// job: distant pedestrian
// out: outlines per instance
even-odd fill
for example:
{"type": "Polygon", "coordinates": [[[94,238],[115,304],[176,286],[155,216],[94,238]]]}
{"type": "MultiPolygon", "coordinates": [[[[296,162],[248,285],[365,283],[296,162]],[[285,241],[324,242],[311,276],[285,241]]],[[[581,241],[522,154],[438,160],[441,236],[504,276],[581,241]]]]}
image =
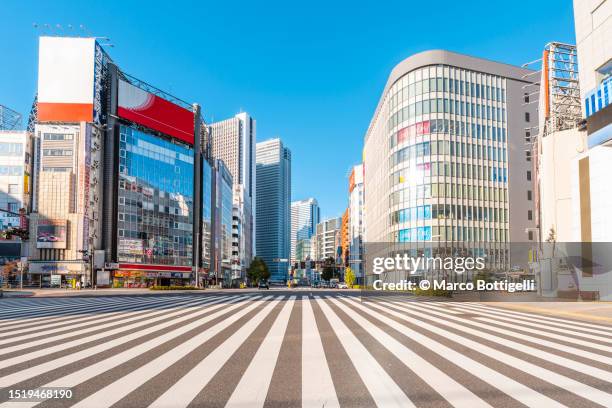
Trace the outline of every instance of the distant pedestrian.
{"type": "Polygon", "coordinates": [[[81,285],[80,281],[77,281],[76,284],[76,289],[79,290],[81,289],[81,285]]]}

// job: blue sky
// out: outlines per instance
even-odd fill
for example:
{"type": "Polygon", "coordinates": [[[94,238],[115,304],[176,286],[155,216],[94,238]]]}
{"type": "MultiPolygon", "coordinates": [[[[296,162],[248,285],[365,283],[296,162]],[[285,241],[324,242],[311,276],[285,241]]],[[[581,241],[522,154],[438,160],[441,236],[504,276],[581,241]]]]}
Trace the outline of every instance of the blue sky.
{"type": "MultiPolygon", "coordinates": [[[[207,121],[226,119],[243,109],[257,118],[257,140],[280,136],[293,153],[293,199],[317,197],[324,217],[340,215],[347,204],[347,175],[352,165],[360,161],[363,137],[391,69],[404,58],[426,49],[445,49],[518,65],[538,58],[545,43],[550,41],[575,42],[571,0],[546,0],[506,2],[484,1],[389,1],[369,2],[312,0],[307,2],[270,1],[266,2],[242,1],[88,1],[4,1],[0,22],[0,102],[27,115],[35,92],[37,72],[37,36],[50,33],[33,27],[33,23],[79,27],[82,23],[92,35],[110,37],[115,48],[106,48],[123,70],[185,100],[202,104],[207,121]]],[[[76,28],[53,32],[86,35],[76,28]]]]}

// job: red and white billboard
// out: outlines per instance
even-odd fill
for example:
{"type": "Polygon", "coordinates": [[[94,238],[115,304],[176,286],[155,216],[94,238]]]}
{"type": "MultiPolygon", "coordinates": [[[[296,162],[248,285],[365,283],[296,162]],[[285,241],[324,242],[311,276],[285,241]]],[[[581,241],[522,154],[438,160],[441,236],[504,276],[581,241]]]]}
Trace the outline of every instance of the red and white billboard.
{"type": "Polygon", "coordinates": [[[194,142],[194,116],[193,112],[158,96],[141,89],[125,81],[119,81],[118,104],[118,116],[173,137],[192,145],[194,142]]]}

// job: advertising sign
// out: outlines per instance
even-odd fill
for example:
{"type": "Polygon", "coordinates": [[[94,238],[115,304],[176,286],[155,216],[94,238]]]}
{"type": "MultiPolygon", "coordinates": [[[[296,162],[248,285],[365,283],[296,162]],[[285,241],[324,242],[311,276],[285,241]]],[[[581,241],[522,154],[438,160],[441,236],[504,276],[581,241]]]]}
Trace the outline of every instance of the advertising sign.
{"type": "Polygon", "coordinates": [[[92,121],[94,117],[94,85],[95,39],[91,38],[59,37],[50,37],[44,36],[40,38],[39,53],[38,82],[38,121],[60,121],[65,122],[92,121]]]}
{"type": "Polygon", "coordinates": [[[123,118],[129,120],[165,134],[174,137],[187,143],[193,145],[194,141],[194,117],[193,112],[158,96],[137,87],[125,81],[119,80],[118,105],[118,115],[123,118]]]}
{"type": "Polygon", "coordinates": [[[37,248],[41,248],[66,249],[66,242],[67,220],[39,220],[37,228],[37,248]]]}

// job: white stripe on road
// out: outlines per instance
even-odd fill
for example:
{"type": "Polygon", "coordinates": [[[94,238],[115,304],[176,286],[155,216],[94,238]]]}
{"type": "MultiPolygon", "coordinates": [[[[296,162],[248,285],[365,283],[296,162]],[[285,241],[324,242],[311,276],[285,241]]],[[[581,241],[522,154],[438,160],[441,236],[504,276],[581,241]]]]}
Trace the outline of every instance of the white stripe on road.
{"type": "Polygon", "coordinates": [[[311,303],[308,297],[302,297],[302,408],[318,408],[322,407],[331,408],[339,408],[340,406],[333,382],[316,322],[311,303]]]}
{"type": "MultiPolygon", "coordinates": [[[[498,337],[484,334],[476,330],[472,330],[460,325],[408,309],[408,308],[391,304],[386,307],[372,304],[371,306],[397,316],[406,321],[470,348],[485,355],[543,380],[575,394],[604,406],[612,406],[612,395],[608,393],[555,372],[541,367],[524,360],[502,352],[497,349],[493,348],[428,323],[396,312],[388,307],[393,306],[408,310],[411,314],[434,321],[440,324],[455,328],[461,332],[469,333],[501,345],[506,345],[510,342],[498,337]]],[[[534,353],[540,358],[538,349],[533,349],[534,353]]]]}
{"type": "Polygon", "coordinates": [[[390,326],[412,340],[420,344],[459,367],[469,372],[483,381],[529,407],[538,408],[542,407],[553,408],[563,407],[563,405],[536,391],[460,353],[453,349],[403,325],[398,325],[396,321],[385,316],[378,311],[372,310],[371,307],[378,309],[386,312],[402,320],[412,323],[414,319],[409,318],[398,312],[381,307],[371,302],[367,303],[370,307],[366,307],[360,304],[356,300],[351,300],[354,306],[373,317],[390,326]]]}
{"type": "MultiPolygon", "coordinates": [[[[276,366],[281,347],[289,320],[294,304],[295,295],[287,301],[261,344],[254,357],[228,401],[225,407],[263,407],[264,405],[274,370],[276,366]]],[[[205,360],[201,363],[214,372],[217,367],[216,365],[210,366],[211,364],[206,365],[205,360]]],[[[225,344],[219,347],[219,353],[223,352],[225,344]]],[[[230,355],[231,350],[225,354],[230,355]]],[[[239,339],[234,342],[239,343],[239,339]]],[[[213,358],[212,353],[210,358],[213,358]]]]}
{"type": "Polygon", "coordinates": [[[314,296],[317,302],[350,359],[373,399],[378,406],[403,408],[410,407],[416,407],[408,397],[363,345],[348,328],[329,306],[320,297],[314,296]]]}
{"type": "MultiPolygon", "coordinates": [[[[111,406],[123,398],[144,383],[160,373],[173,364],[190,353],[203,344],[264,302],[268,301],[273,296],[269,296],[261,300],[256,301],[225,320],[204,331],[128,374],[94,393],[73,406],[73,408],[89,408],[93,406],[99,408],[111,406]]],[[[274,302],[269,302],[275,304],[279,301],[274,302]]]]}
{"type": "MultiPolygon", "coordinates": [[[[365,330],[404,364],[452,405],[459,408],[491,408],[491,405],[481,399],[476,395],[439,369],[388,334],[357,313],[351,308],[335,299],[331,299],[331,302],[335,304],[360,326],[365,330]]],[[[390,327],[396,327],[396,324],[390,327]]]]}

